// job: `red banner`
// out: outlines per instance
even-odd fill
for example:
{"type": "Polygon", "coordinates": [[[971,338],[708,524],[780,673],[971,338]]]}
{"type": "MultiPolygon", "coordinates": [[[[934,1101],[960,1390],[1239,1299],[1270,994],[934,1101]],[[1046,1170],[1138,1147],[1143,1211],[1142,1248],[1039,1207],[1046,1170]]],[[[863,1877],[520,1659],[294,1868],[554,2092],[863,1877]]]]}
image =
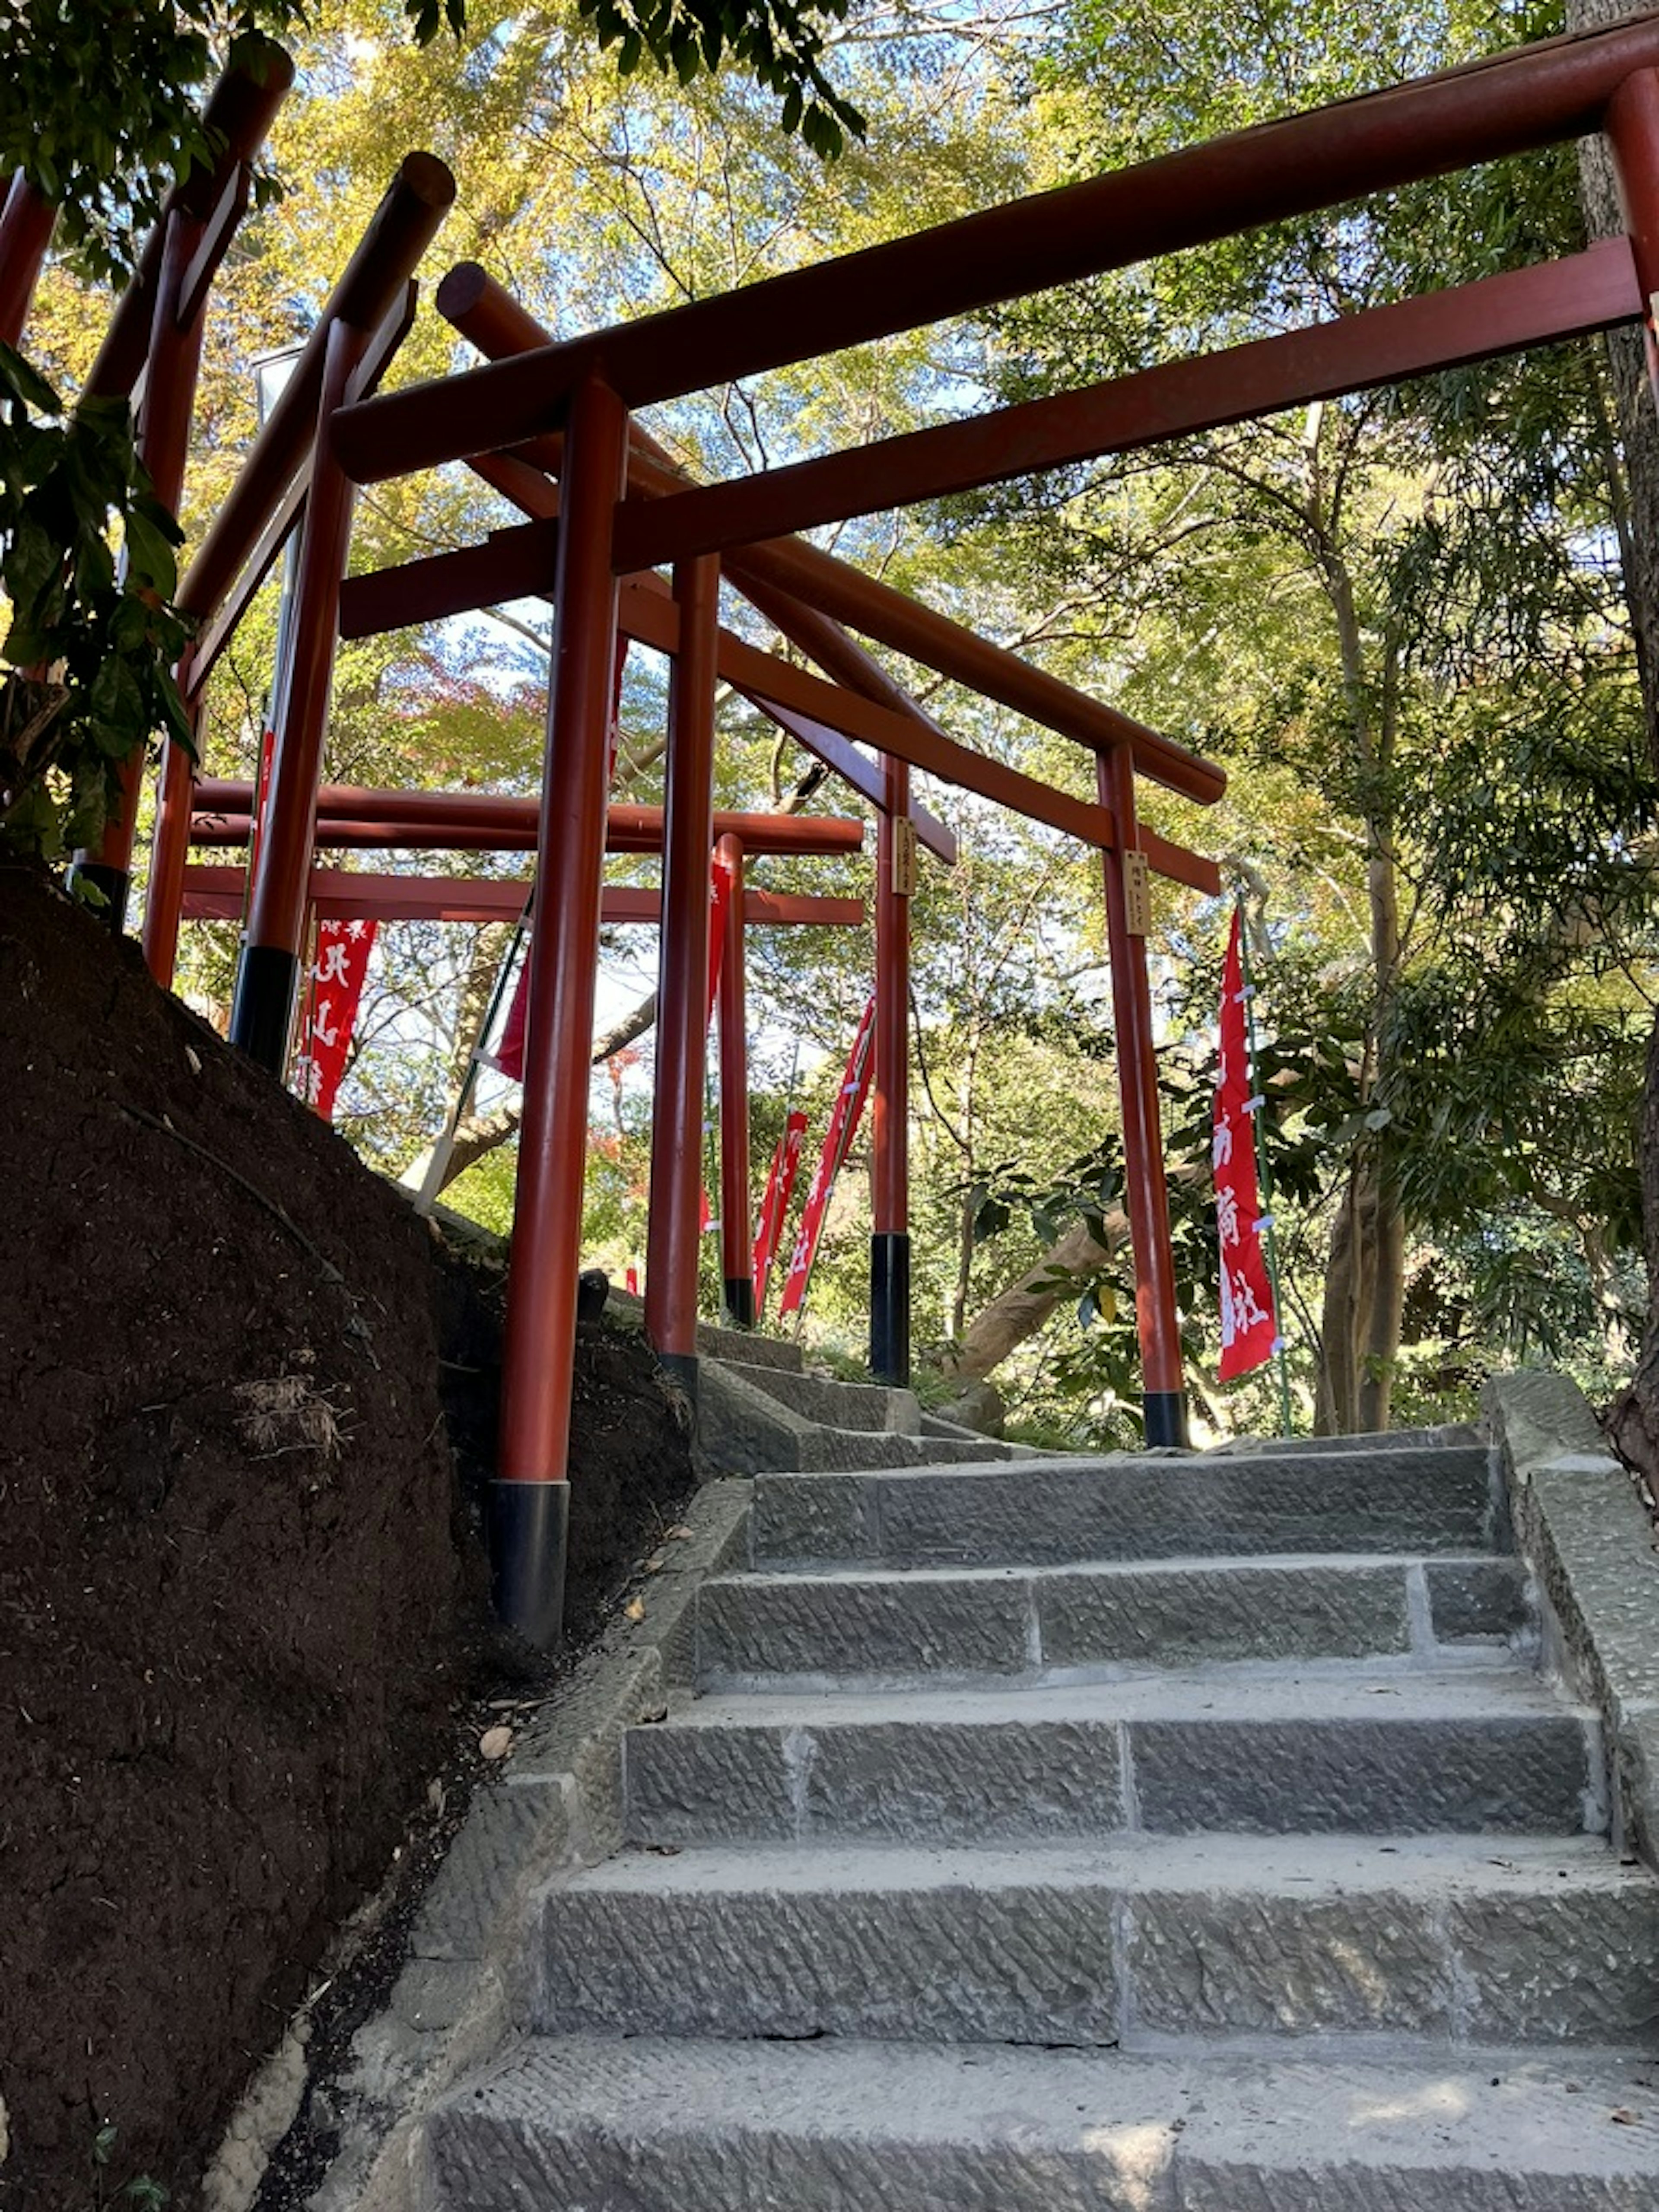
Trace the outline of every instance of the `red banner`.
{"type": "Polygon", "coordinates": [[[480,1052],[479,1058],[510,1080],[521,1083],[523,1079],[530,957],[530,940],[527,933],[523,941],[523,953],[505,1024],[493,1049],[480,1052]]]}
{"type": "MultiPolygon", "coordinates": [[[[523,1082],[530,955],[528,936],[505,1024],[494,1049],[481,1053],[480,1058],[513,1082],[523,1082]]],[[[712,869],[708,1006],[707,1018],[711,1018],[719,982],[725,920],[732,890],[732,872],[716,861],[712,869]]]]}
{"type": "Polygon", "coordinates": [[[1255,1149],[1255,1115],[1263,1100],[1252,1094],[1252,1076],[1248,1046],[1238,915],[1235,912],[1224,966],[1219,1033],[1219,1058],[1213,1112],[1212,1164],[1220,1261],[1221,1349],[1218,1374],[1223,1382],[1253,1370],[1268,1360],[1279,1348],[1272,1285],[1261,1237],[1268,1224],[1260,1211],[1255,1149]]]}
{"type": "Polygon", "coordinates": [[[294,1069],[294,1089],[325,1121],[331,1121],[336,1097],[345,1066],[369,956],[378,927],[373,921],[356,919],[349,921],[325,921],[317,927],[314,961],[308,975],[308,1003],[294,1069]]]}
{"type": "Polygon", "coordinates": [[[856,1135],[873,1072],[872,1041],[875,1004],[872,997],[863,1011],[814,1178],[810,1187],[780,1307],[781,1315],[798,1310],[803,1304],[831,1189],[856,1135]]]}
{"type": "Polygon", "coordinates": [[[772,1160],[759,1218],[759,1228],[753,1251],[754,1305],[757,1319],[763,1308],[769,1275],[777,1254],[808,1126],[808,1116],[796,1109],[787,1115],[785,1133],[780,1139],[772,1160]]]}
{"type": "Polygon", "coordinates": [[[732,871],[717,857],[712,864],[706,1024],[713,1018],[722,967],[726,926],[733,885],[732,871]]]}

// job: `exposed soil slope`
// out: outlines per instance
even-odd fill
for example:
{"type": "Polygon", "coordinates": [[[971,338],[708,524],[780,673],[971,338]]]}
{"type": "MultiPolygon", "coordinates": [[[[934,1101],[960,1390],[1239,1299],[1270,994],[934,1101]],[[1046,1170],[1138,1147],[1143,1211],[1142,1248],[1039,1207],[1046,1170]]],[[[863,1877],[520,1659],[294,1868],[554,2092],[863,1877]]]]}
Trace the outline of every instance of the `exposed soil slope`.
{"type": "MultiPolygon", "coordinates": [[[[428,1776],[444,1765],[483,1621],[483,1569],[455,1471],[438,1384],[444,1351],[459,1439],[470,1456],[485,1453],[495,1378],[490,1297],[440,1273],[432,1234],[331,1133],[151,983],[137,953],[27,872],[0,868],[0,1088],[9,1158],[0,1310],[0,2207],[6,2212],[86,2212],[137,2174],[153,2176],[189,2212],[201,2164],[252,2063],[274,2040],[335,1924],[381,1876],[428,1776]],[[117,2130],[100,2183],[89,2165],[100,2129],[117,2130]]],[[[582,1356],[586,1490],[572,1611],[591,1619],[616,1562],[638,1545],[627,1513],[687,1480],[686,1454],[641,1348],[599,1343],[582,1356]]]]}

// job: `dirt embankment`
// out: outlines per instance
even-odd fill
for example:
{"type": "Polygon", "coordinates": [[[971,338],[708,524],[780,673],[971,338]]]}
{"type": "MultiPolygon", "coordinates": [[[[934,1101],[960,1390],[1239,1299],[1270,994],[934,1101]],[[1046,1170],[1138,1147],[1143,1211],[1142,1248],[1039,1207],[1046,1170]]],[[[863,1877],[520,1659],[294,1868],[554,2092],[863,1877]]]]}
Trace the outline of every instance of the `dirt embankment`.
{"type": "MultiPolygon", "coordinates": [[[[89,2212],[134,2176],[150,2175],[188,2212],[200,2166],[252,2064],[275,2039],[338,1921],[380,1878],[428,1776],[442,1765],[483,1645],[483,1571],[438,1389],[443,1350],[459,1457],[486,1455],[495,1381],[490,1297],[436,1270],[430,1232],[333,1134],[150,982],[137,954],[27,872],[0,867],[0,1080],[8,1163],[0,1303],[0,2212],[89,2212]]],[[[591,1620],[658,1498],[686,1479],[668,1407],[614,1345],[593,1344],[583,1357],[574,1614],[591,1620]]]]}

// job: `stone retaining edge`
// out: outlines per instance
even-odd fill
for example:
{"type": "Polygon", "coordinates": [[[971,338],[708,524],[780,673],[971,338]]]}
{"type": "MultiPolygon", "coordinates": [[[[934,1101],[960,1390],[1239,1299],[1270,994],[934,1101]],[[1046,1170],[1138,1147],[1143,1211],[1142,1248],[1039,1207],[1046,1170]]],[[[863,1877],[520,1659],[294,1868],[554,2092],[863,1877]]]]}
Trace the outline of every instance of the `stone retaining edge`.
{"type": "Polygon", "coordinates": [[[1659,1869],[1659,1558],[1653,1521],[1630,1472],[1610,1453],[1588,1402],[1570,1379],[1552,1371],[1522,1370],[1490,1379],[1482,1397],[1507,1484],[1518,1546],[1539,1579],[1546,1607],[1546,1656],[1584,1700],[1600,1708],[1612,1771],[1613,1843],[1617,1850],[1659,1869]]]}
{"type": "Polygon", "coordinates": [[[664,1569],[640,1589],[644,1618],[617,1620],[524,1729],[501,1779],[480,1790],[413,1923],[410,1956],[381,2014],[365,2024],[354,2039],[355,2069],[337,2087],[340,2148],[326,2176],[307,2200],[308,2212],[424,2212],[418,2131],[428,2108],[464,2075],[494,2059],[525,2026],[537,1947],[532,1930],[536,1899],[547,1883],[611,1856],[623,1836],[622,1738],[628,1726],[663,1712],[670,1694],[692,1686],[696,1592],[704,1577],[745,1561],[750,1484],[737,1479],[708,1481],[684,1510],[689,1538],[666,1544],[664,1569]]]}

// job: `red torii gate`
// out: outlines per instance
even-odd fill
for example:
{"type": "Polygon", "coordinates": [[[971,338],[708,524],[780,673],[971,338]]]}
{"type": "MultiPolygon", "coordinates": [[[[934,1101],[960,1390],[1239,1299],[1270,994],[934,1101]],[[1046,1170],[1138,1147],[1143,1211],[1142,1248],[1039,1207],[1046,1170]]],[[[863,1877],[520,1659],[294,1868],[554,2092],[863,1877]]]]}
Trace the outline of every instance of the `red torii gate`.
{"type": "MultiPolygon", "coordinates": [[[[495,1495],[498,1594],[510,1618],[544,1636],[557,1623],[568,1384],[580,1199],[570,1170],[574,1085],[556,1085],[586,1038],[603,811],[603,729],[621,576],[672,562],[683,623],[669,807],[693,805],[708,769],[703,721],[715,663],[714,561],[766,560],[766,581],[806,594],[811,553],[777,544],[781,534],[1514,348],[1642,317],[1659,277],[1659,22],[1651,18],[1529,49],[1271,125],[564,344],[530,345],[477,369],[340,411],[330,432],[335,460],[362,483],[483,453],[540,462],[556,436],[562,482],[555,592],[556,638],[539,877],[556,888],[559,911],[532,975],[534,1127],[528,1112],[517,1213],[501,1458],[495,1495]],[[1416,179],[1602,128],[1611,138],[1632,236],[1584,256],[1011,410],[702,489],[672,486],[623,503],[638,471],[629,410],[1416,179]]],[[[1103,837],[1149,1442],[1178,1433],[1180,1399],[1146,991],[1134,916],[1135,769],[1152,764],[1126,730],[1101,744],[1097,781],[1111,832],[1103,837]]],[[[849,576],[817,605],[888,641],[878,595],[849,576]]]]}
{"type": "MultiPolygon", "coordinates": [[[[570,552],[580,477],[550,440],[530,459],[563,468],[563,483],[532,495],[521,475],[502,475],[514,499],[542,520],[459,554],[440,556],[344,585],[319,563],[296,606],[295,636],[317,641],[439,617],[518,593],[601,588],[606,615],[576,655],[586,706],[602,705],[599,758],[560,757],[545,772],[538,880],[556,886],[534,941],[520,1190],[556,1190],[558,1217],[550,1237],[546,1206],[521,1197],[515,1238],[521,1296],[509,1304],[507,1407],[533,1397],[532,1423],[554,1423],[565,1451],[582,1200],[581,1146],[606,801],[604,740],[618,631],[672,654],[658,1067],[647,1268],[647,1326],[660,1356],[696,1389],[696,1133],[701,1118],[714,680],[722,675],[839,768],[832,732],[871,739],[883,750],[884,837],[878,864],[872,1366],[904,1380],[908,1361],[908,1250],[905,1158],[909,830],[943,842],[908,791],[912,763],[1110,849],[1132,805],[1134,758],[1178,788],[1213,798],[1224,780],[1210,764],[808,547],[791,542],[760,549],[742,588],[846,683],[830,684],[787,666],[719,629],[715,563],[695,560],[677,568],[672,594],[647,573],[615,584],[607,564],[577,579],[570,552]],[[1053,725],[1124,752],[1130,776],[1114,808],[1078,800],[955,743],[824,614],[823,603],[862,591],[890,634],[1053,725]],[[776,581],[779,569],[801,570],[819,606],[802,605],[776,581]],[[574,833],[549,842],[550,818],[562,818],[574,833]]],[[[280,754],[233,1017],[233,1038],[278,1066],[298,972],[301,915],[260,927],[260,878],[304,878],[314,832],[321,698],[283,720],[299,768],[285,780],[280,754]]],[[[1173,1280],[1163,1209],[1147,988],[1126,903],[1115,961],[1121,1035],[1141,1040],[1125,1057],[1151,1101],[1151,1154],[1131,1148],[1138,1185],[1154,1184],[1164,1265],[1149,1328],[1149,1417],[1158,1441],[1184,1437],[1173,1280]]],[[[556,1635],[567,1496],[560,1484],[505,1478],[491,1494],[498,1597],[507,1615],[542,1641],[556,1635]]],[[[1219,883],[1212,864],[1147,833],[1132,856],[1212,893],[1219,883]]],[[[728,1307],[746,1320],[750,1288],[747,1236],[731,1206],[722,1264],[728,1307]]],[[[747,1144],[740,1094],[721,1117],[727,1189],[746,1188],[747,1144]]],[[[741,1057],[741,967],[734,958],[721,1021],[723,1071],[741,1057]]],[[[635,455],[650,497],[682,482],[647,449],[635,455]]],[[[474,281],[471,305],[518,313],[474,281]]],[[[555,706],[573,671],[556,643],[555,706]]]]}
{"type": "MultiPolygon", "coordinates": [[[[491,1504],[498,1598],[509,1619],[544,1641],[558,1633],[585,1085],[566,1079],[586,1064],[605,814],[605,738],[618,623],[675,653],[665,850],[663,1018],[652,1198],[676,1190],[668,1137],[697,1110],[684,1079],[700,1060],[714,683],[737,645],[718,629],[720,568],[836,681],[804,696],[775,660],[740,686],[795,733],[862,738],[880,748],[888,922],[878,961],[877,1272],[904,1266],[902,1123],[904,1081],[902,894],[908,765],[947,775],[1095,842],[1103,848],[1149,1442],[1184,1434],[1139,909],[1146,863],[1212,888],[1209,864],[1155,842],[1136,822],[1136,769],[1203,800],[1219,795],[1219,771],[785,533],[1647,316],[1659,282],[1659,17],[1538,46],[1243,133],[566,344],[552,344],[477,271],[456,272],[440,303],[495,359],[483,368],[378,400],[358,398],[380,322],[337,318],[322,341],[301,598],[274,810],[239,981],[236,1040],[272,1066],[286,1037],[352,483],[462,459],[542,523],[472,550],[465,582],[403,574],[409,591],[548,591],[556,615],[538,878],[550,891],[532,963],[531,1039],[498,1477],[491,1504]],[[1630,234],[1565,260],[727,484],[691,487],[628,421],[630,410],[1380,190],[1601,129],[1610,137],[1630,234]],[[844,622],[1075,738],[1097,753],[1096,806],[1009,775],[947,738],[838,626],[844,622]],[[672,563],[672,592],[649,571],[672,563]]],[[[207,599],[222,641],[234,570],[280,543],[282,490],[232,503],[238,558],[207,599]]],[[[40,214],[15,187],[0,217],[0,306],[26,296],[41,248],[40,214]]],[[[684,1277],[682,1208],[665,1210],[663,1279],[684,1277]]],[[[670,1299],[667,1348],[688,1323],[670,1299]]]]}
{"type": "MultiPolygon", "coordinates": [[[[862,898],[757,890],[744,883],[747,859],[771,854],[845,856],[863,848],[866,824],[857,817],[722,811],[712,817],[716,854],[732,881],[719,989],[721,1259],[725,1303],[740,1324],[753,1322],[744,935],[746,926],[860,927],[866,919],[862,898]]],[[[537,800],[490,793],[382,790],[325,785],[317,794],[316,849],[529,851],[536,847],[539,812],[537,800]]],[[[451,879],[323,870],[313,864],[307,878],[307,905],[316,918],[515,922],[523,917],[532,885],[526,878],[451,879]]],[[[254,836],[255,786],[248,780],[198,779],[189,839],[195,847],[248,847],[254,836]]],[[[247,890],[244,869],[196,866],[183,871],[183,913],[189,918],[241,919],[247,890]]],[[[665,810],[647,805],[614,802],[607,811],[606,852],[658,854],[663,850],[665,810]]],[[[601,895],[601,924],[661,925],[663,896],[650,887],[606,885],[601,895]]],[[[676,1202],[690,1206],[691,1194],[678,1188],[676,1202]]]]}

